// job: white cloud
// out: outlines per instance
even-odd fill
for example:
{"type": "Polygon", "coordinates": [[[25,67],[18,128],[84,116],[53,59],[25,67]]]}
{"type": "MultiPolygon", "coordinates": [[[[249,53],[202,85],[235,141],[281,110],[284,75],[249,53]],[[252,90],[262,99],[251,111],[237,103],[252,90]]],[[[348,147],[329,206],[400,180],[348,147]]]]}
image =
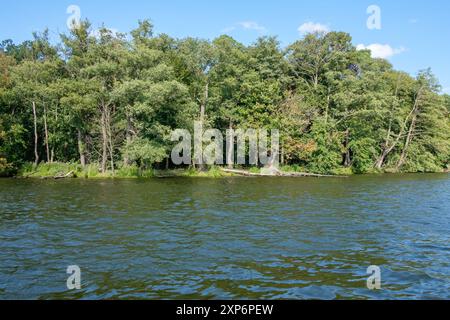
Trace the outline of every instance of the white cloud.
{"type": "Polygon", "coordinates": [[[415,24],[419,22],[418,19],[414,18],[410,18],[412,19],[409,19],[409,23],[411,24],[415,24]]]}
{"type": "Polygon", "coordinates": [[[239,28],[240,29],[255,31],[262,33],[266,31],[267,29],[263,26],[253,21],[245,21],[237,23],[235,25],[225,28],[221,31],[224,33],[228,33],[234,31],[239,28]]]}
{"type": "Polygon", "coordinates": [[[318,23],[310,22],[306,22],[299,27],[298,30],[301,35],[304,35],[310,33],[327,33],[330,31],[329,26],[318,23]]]}
{"type": "Polygon", "coordinates": [[[371,56],[374,58],[378,58],[387,59],[395,55],[401,54],[407,50],[404,47],[394,48],[387,44],[382,44],[374,43],[376,44],[371,44],[366,46],[362,44],[357,45],[357,50],[370,50],[371,52],[371,56]]]}
{"type": "Polygon", "coordinates": [[[256,22],[252,21],[244,21],[237,24],[240,26],[244,29],[249,30],[254,30],[259,32],[263,32],[267,29],[266,28],[260,25],[256,22]]]}
{"type": "Polygon", "coordinates": [[[222,33],[228,33],[233,31],[237,28],[234,26],[230,27],[228,27],[221,30],[222,33]]]}

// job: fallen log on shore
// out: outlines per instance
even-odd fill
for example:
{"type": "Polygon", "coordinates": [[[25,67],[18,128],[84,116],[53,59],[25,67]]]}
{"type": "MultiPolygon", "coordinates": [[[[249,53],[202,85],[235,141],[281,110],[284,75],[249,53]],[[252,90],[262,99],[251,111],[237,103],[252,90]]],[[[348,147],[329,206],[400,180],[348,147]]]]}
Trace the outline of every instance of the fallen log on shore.
{"type": "Polygon", "coordinates": [[[54,179],[59,179],[72,178],[74,175],[74,171],[70,171],[69,173],[65,174],[61,174],[54,176],[54,179]]]}
{"type": "Polygon", "coordinates": [[[54,176],[50,176],[42,177],[41,179],[45,180],[52,179],[58,180],[60,179],[73,178],[74,176],[74,171],[71,171],[67,173],[61,173],[54,176]]]}
{"type": "Polygon", "coordinates": [[[226,173],[230,173],[243,176],[274,176],[269,174],[252,173],[248,171],[241,170],[229,169],[224,169],[222,168],[221,170],[226,173]]]}
{"type": "Polygon", "coordinates": [[[341,178],[349,178],[346,176],[329,175],[319,174],[308,173],[290,172],[284,172],[278,171],[273,174],[259,173],[253,173],[248,171],[242,170],[230,169],[226,169],[222,168],[222,171],[228,173],[244,176],[263,177],[314,177],[341,178]]]}

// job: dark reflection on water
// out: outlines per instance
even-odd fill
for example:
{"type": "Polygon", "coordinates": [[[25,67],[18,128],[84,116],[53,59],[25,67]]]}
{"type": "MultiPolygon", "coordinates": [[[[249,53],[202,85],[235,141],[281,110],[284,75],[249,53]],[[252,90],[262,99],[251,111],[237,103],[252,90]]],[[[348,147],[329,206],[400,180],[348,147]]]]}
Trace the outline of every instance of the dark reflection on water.
{"type": "Polygon", "coordinates": [[[0,299],[39,299],[74,298],[97,299],[157,298],[330,299],[360,298],[365,299],[450,298],[450,180],[448,175],[402,175],[398,176],[368,176],[345,179],[320,179],[262,178],[135,180],[72,180],[62,181],[0,180],[0,299]],[[82,270],[82,291],[68,291],[66,287],[66,267],[78,264],[82,270]],[[371,291],[366,288],[366,268],[376,264],[382,268],[382,291],[371,291]]]}

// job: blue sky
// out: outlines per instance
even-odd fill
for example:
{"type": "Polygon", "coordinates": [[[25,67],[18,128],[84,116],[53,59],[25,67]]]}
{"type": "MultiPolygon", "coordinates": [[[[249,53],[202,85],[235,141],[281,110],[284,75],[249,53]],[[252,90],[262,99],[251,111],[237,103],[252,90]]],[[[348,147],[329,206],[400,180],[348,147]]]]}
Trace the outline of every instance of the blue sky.
{"type": "Polygon", "coordinates": [[[0,39],[12,39],[16,42],[30,39],[32,31],[42,31],[46,26],[50,29],[52,37],[56,40],[58,33],[67,31],[67,19],[71,16],[67,12],[68,5],[76,5],[80,8],[82,19],[87,18],[92,22],[94,27],[100,27],[103,23],[108,27],[121,32],[127,32],[136,26],[138,19],[152,19],[157,33],[166,33],[174,37],[192,36],[201,38],[212,39],[226,32],[243,43],[250,44],[262,35],[277,35],[282,44],[286,45],[302,37],[299,28],[303,25],[302,30],[316,28],[349,32],[353,37],[354,44],[372,48],[376,55],[384,56],[398,69],[406,71],[414,75],[419,70],[430,67],[438,77],[445,91],[450,93],[450,70],[447,60],[450,55],[450,42],[447,37],[450,27],[450,2],[445,0],[410,1],[404,0],[318,0],[312,1],[294,0],[119,0],[16,0],[3,3],[0,15],[0,39]],[[366,12],[369,5],[377,5],[381,10],[381,30],[369,30],[365,24],[370,15],[366,12]]]}

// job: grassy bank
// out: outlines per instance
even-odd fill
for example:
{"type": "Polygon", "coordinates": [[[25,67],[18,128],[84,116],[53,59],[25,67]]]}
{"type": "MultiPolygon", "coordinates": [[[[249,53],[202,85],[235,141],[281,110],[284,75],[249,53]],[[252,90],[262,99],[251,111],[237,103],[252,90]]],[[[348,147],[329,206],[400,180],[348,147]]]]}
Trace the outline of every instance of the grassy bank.
{"type": "Polygon", "coordinates": [[[123,167],[114,171],[114,172],[110,170],[104,173],[100,172],[98,164],[91,164],[83,168],[80,164],[74,163],[45,163],[35,166],[31,163],[27,163],[21,167],[16,175],[19,178],[51,178],[68,174],[74,178],[97,179],[124,178],[122,179],[143,178],[176,177],[201,177],[218,178],[232,175],[223,172],[217,167],[212,167],[205,171],[199,171],[193,168],[187,169],[178,169],[166,170],[148,169],[144,170],[135,166],[123,167]]]}
{"type": "MultiPolygon", "coordinates": [[[[100,172],[98,164],[91,164],[83,168],[79,163],[44,163],[37,166],[31,163],[27,163],[20,168],[15,176],[19,178],[37,178],[41,179],[48,178],[52,178],[68,174],[74,178],[97,179],[128,179],[174,177],[190,177],[219,178],[233,176],[233,174],[223,172],[220,167],[211,167],[204,171],[200,171],[193,168],[177,169],[164,170],[150,169],[145,170],[141,169],[136,166],[123,167],[114,171],[108,171],[104,173],[100,172]]],[[[306,168],[299,166],[281,166],[281,171],[288,173],[304,172],[311,173],[306,168]]],[[[350,168],[339,168],[327,173],[333,175],[348,176],[356,174],[350,168]]],[[[397,173],[391,170],[379,171],[374,169],[367,174],[388,173],[397,173]]],[[[255,167],[245,169],[252,173],[260,173],[260,169],[255,167]]],[[[445,172],[444,170],[439,172],[445,172]]]]}

